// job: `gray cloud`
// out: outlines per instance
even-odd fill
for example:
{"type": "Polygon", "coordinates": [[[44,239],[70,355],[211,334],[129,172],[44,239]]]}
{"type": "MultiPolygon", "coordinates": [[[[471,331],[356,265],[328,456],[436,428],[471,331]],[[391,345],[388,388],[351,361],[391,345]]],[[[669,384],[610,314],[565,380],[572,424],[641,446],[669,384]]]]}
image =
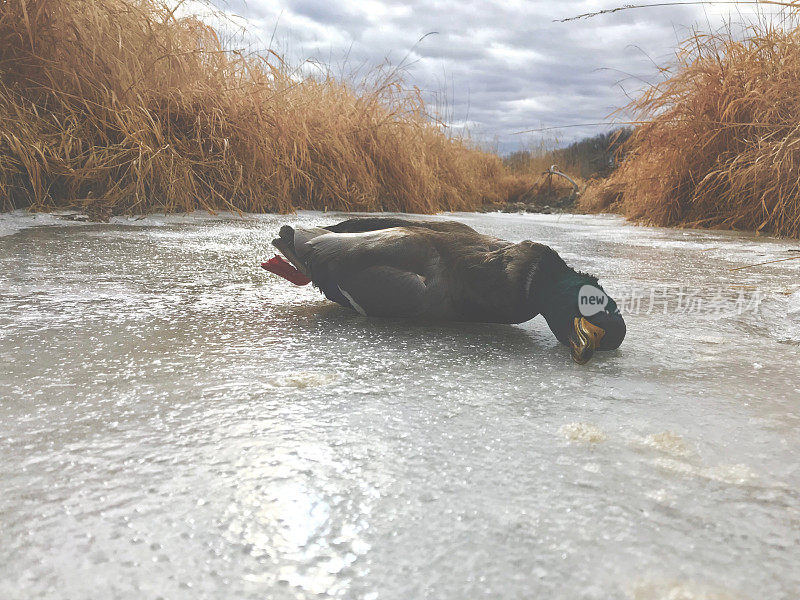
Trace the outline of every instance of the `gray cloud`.
{"type": "MultiPolygon", "coordinates": [[[[333,66],[336,73],[364,72],[388,61],[396,66],[405,59],[403,66],[407,83],[421,88],[432,103],[446,106],[446,116],[456,130],[467,122],[473,137],[506,153],[545,136],[564,142],[604,130],[598,127],[577,125],[605,121],[609,114],[627,105],[630,95],[661,79],[656,66],[671,62],[677,42],[688,35],[692,26],[719,27],[731,8],[684,6],[633,10],[567,23],[553,21],[596,9],[598,3],[586,0],[559,1],[527,0],[488,2],[460,0],[398,2],[390,0],[234,0],[217,4],[223,10],[236,12],[250,21],[249,31],[262,46],[269,44],[295,64],[309,58],[333,66]],[[545,133],[517,133],[525,130],[565,126],[545,133]]],[[[753,8],[741,6],[733,20],[753,14],[753,8]]],[[[602,5],[608,8],[621,4],[610,0],[602,5]]],[[[616,118],[628,119],[623,111],[616,118]]]]}

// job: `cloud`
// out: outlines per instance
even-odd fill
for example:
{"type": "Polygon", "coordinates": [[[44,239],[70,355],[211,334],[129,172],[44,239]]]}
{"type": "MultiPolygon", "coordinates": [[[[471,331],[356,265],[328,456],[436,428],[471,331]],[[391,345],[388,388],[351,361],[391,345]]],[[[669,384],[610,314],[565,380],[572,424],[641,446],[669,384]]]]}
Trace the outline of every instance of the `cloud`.
{"type": "MultiPolygon", "coordinates": [[[[362,72],[385,63],[402,64],[408,85],[418,86],[432,103],[446,102],[446,114],[455,131],[468,129],[477,140],[493,144],[502,152],[512,151],[539,138],[543,133],[518,133],[524,130],[570,126],[545,133],[564,142],[603,131],[599,127],[578,125],[606,121],[610,114],[628,104],[631,96],[662,78],[656,66],[671,63],[677,43],[695,27],[705,29],[719,27],[727,17],[738,20],[754,15],[755,8],[743,5],[733,12],[729,5],[681,6],[631,10],[565,23],[556,20],[622,4],[610,0],[509,0],[490,2],[463,0],[420,1],[368,0],[232,0],[215,0],[221,10],[241,15],[250,22],[250,35],[256,46],[270,46],[296,65],[308,58],[334,67],[334,72],[362,72]]],[[[623,111],[616,118],[627,118],[623,111]]]]}

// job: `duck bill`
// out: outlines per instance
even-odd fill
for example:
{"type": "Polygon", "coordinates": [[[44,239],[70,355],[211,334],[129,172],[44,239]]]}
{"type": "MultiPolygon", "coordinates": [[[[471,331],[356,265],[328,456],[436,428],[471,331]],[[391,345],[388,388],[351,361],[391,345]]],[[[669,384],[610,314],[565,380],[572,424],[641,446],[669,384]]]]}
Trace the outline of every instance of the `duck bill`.
{"type": "Polygon", "coordinates": [[[585,317],[575,317],[573,324],[573,330],[570,335],[570,347],[572,359],[577,363],[581,365],[586,364],[592,357],[605,334],[605,330],[591,323],[585,317]]]}

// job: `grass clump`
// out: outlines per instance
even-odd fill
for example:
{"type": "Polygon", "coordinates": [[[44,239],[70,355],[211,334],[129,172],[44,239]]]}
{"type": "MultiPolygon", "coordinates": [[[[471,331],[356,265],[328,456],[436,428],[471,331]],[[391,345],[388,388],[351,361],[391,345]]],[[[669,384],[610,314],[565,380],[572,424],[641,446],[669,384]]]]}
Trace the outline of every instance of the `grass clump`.
{"type": "Polygon", "coordinates": [[[74,207],[99,215],[161,211],[224,210],[289,212],[297,208],[426,212],[475,209],[485,203],[505,201],[524,185],[494,156],[448,136],[428,115],[418,90],[407,90],[393,73],[360,85],[344,83],[327,74],[301,78],[273,53],[252,56],[228,47],[216,30],[197,17],[180,17],[163,0],[0,0],[0,209],[74,207]]]}
{"type": "Polygon", "coordinates": [[[746,29],[744,36],[734,36],[729,26],[723,33],[694,35],[679,47],[677,66],[667,80],[649,89],[629,107],[643,124],[638,127],[628,145],[626,160],[611,177],[589,189],[580,204],[590,210],[616,209],[631,218],[662,226],[694,226],[754,230],[795,237],[800,236],[800,29],[793,14],[778,25],[763,21],[746,29]]]}

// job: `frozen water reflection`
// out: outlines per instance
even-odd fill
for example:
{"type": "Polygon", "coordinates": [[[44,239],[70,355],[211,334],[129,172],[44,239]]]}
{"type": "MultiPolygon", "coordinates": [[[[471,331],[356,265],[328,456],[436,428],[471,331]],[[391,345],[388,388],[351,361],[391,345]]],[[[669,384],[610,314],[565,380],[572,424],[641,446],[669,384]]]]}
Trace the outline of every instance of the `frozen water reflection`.
{"type": "Polygon", "coordinates": [[[799,260],[732,272],[737,266],[789,257],[800,244],[730,233],[662,230],[629,226],[612,217],[455,214],[477,229],[513,240],[530,239],[551,244],[574,266],[598,275],[610,295],[686,284],[711,300],[716,293],[762,292],[760,310],[737,313],[653,311],[627,315],[629,337],[618,352],[601,354],[585,368],[574,365],[540,318],[521,326],[461,324],[430,325],[359,317],[323,300],[313,288],[296,288],[258,268],[280,224],[334,222],[332,215],[118,219],[107,225],[63,225],[55,218],[16,214],[0,219],[0,334],[0,598],[455,598],[796,598],[800,587],[800,294],[799,260]]]}

